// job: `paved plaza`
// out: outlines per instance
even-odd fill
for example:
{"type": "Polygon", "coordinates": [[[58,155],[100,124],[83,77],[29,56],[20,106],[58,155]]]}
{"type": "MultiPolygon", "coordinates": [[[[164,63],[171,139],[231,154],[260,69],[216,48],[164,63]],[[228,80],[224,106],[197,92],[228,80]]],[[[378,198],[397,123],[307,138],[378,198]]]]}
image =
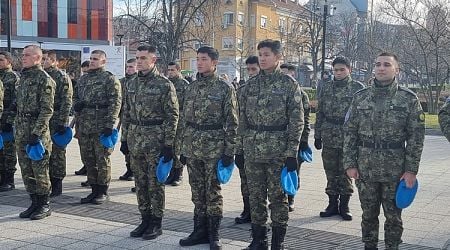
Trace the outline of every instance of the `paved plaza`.
{"type": "MultiPolygon", "coordinates": [[[[90,189],[80,187],[80,182],[86,180],[86,176],[75,176],[74,171],[80,168],[81,164],[77,142],[75,139],[68,147],[67,162],[68,174],[63,184],[63,195],[52,200],[53,213],[51,217],[38,221],[31,221],[27,219],[20,219],[17,214],[30,204],[20,176],[16,173],[17,190],[0,194],[0,249],[135,249],[140,248],[153,249],[209,249],[208,244],[187,248],[181,248],[178,244],[179,239],[188,235],[192,229],[193,208],[186,170],[184,172],[185,179],[180,187],[166,186],[166,212],[163,222],[163,235],[155,240],[149,241],[129,237],[129,233],[140,221],[135,194],[129,191],[134,182],[119,181],[118,177],[125,171],[124,158],[118,149],[112,154],[112,181],[110,187],[111,202],[99,206],[79,204],[79,199],[89,194],[90,189]]],[[[450,210],[450,145],[443,136],[426,136],[424,152],[418,177],[419,183],[419,191],[413,204],[403,212],[404,225],[405,229],[401,249],[450,249],[450,218],[448,214],[450,210]]],[[[360,226],[361,214],[357,193],[351,198],[350,207],[354,217],[353,221],[343,221],[338,216],[327,219],[319,218],[319,212],[327,205],[327,198],[324,192],[325,177],[319,152],[314,151],[313,163],[302,165],[300,191],[296,198],[296,210],[290,213],[289,227],[286,238],[286,248],[291,249],[362,249],[360,226]]],[[[224,218],[221,229],[222,240],[225,249],[242,249],[250,243],[250,224],[240,225],[234,224],[234,218],[240,214],[243,205],[240,193],[240,182],[238,172],[234,171],[231,182],[223,186],[224,206],[224,218]]],[[[381,234],[380,249],[384,249],[382,242],[384,217],[380,216],[381,234]]]]}

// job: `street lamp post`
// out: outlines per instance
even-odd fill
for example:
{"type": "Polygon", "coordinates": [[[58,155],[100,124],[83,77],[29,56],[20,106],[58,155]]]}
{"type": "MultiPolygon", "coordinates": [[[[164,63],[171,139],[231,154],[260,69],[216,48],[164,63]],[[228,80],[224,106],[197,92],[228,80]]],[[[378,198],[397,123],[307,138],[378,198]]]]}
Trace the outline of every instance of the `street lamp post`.
{"type": "Polygon", "coordinates": [[[324,9],[323,16],[323,25],[322,44],[322,52],[321,71],[321,79],[323,79],[325,71],[325,66],[326,48],[326,34],[327,18],[328,16],[332,16],[333,15],[333,11],[337,8],[332,5],[330,7],[327,3],[327,0],[325,0],[324,6],[323,11],[324,9]]]}
{"type": "Polygon", "coordinates": [[[7,51],[11,53],[12,52],[11,49],[11,2],[12,1],[8,0],[6,2],[6,26],[7,44],[7,51]]]}

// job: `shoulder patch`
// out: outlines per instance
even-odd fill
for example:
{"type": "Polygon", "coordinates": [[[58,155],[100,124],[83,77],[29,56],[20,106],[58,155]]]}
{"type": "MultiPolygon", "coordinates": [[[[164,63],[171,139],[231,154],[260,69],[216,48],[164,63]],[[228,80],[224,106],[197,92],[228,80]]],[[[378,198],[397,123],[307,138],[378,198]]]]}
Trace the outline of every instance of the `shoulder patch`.
{"type": "Polygon", "coordinates": [[[368,91],[371,87],[369,86],[370,87],[366,87],[360,90],[358,90],[357,93],[356,91],[354,95],[356,96],[357,95],[363,94],[368,91]]]}

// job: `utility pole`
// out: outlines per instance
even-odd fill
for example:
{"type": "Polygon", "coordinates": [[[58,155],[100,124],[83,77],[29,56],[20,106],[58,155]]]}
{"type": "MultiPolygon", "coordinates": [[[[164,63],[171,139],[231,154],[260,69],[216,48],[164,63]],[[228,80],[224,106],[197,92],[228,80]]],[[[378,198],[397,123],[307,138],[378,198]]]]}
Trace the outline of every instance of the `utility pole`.
{"type": "Polygon", "coordinates": [[[323,15],[323,26],[322,45],[322,51],[321,70],[321,79],[323,79],[325,71],[325,64],[326,50],[325,52],[326,46],[326,28],[328,12],[328,7],[327,0],[325,0],[325,2],[323,10],[324,10],[323,15]]]}
{"type": "Polygon", "coordinates": [[[6,26],[7,44],[7,51],[11,53],[12,52],[11,45],[11,2],[12,1],[8,0],[6,2],[6,26]]]}

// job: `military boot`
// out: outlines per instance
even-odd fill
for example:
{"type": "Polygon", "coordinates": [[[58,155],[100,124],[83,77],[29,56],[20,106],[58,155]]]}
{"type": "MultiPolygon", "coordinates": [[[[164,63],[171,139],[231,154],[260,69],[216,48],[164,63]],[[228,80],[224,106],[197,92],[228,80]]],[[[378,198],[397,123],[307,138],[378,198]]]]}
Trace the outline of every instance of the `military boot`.
{"type": "Polygon", "coordinates": [[[289,212],[291,212],[295,210],[294,201],[294,196],[288,195],[288,200],[289,212]]]}
{"type": "Polygon", "coordinates": [[[133,181],[133,174],[130,167],[130,164],[126,164],[126,169],[127,169],[125,173],[121,176],[120,175],[119,180],[133,181]]]}
{"type": "Polygon", "coordinates": [[[6,173],[5,172],[1,172],[3,173],[0,173],[0,186],[4,185],[6,177],[6,173]]]}
{"type": "Polygon", "coordinates": [[[109,200],[109,196],[107,192],[108,190],[108,185],[97,185],[98,189],[98,191],[96,196],[92,201],[93,204],[97,204],[98,205],[102,204],[107,201],[109,200]]]}
{"type": "Polygon", "coordinates": [[[86,197],[85,198],[81,198],[81,204],[92,203],[94,198],[97,196],[98,189],[98,185],[92,184],[91,187],[91,194],[90,194],[86,197]]]}
{"type": "Polygon", "coordinates": [[[142,237],[142,236],[149,226],[150,225],[151,215],[144,215],[143,214],[141,223],[139,224],[137,228],[130,232],[130,237],[142,237]]]}
{"type": "Polygon", "coordinates": [[[19,216],[21,218],[29,218],[34,211],[38,208],[38,199],[36,194],[31,194],[30,193],[31,203],[30,207],[26,210],[20,213],[19,216]]]}
{"type": "Polygon", "coordinates": [[[378,248],[377,247],[365,246],[365,248],[363,249],[368,250],[378,250],[378,248]]]}
{"type": "Polygon", "coordinates": [[[247,250],[268,250],[268,249],[267,226],[265,225],[261,226],[261,225],[252,224],[252,230],[251,228],[252,236],[252,241],[250,245],[245,249],[247,250]]]}
{"type": "Polygon", "coordinates": [[[158,217],[152,216],[150,220],[150,223],[148,227],[144,233],[143,232],[142,238],[145,240],[150,240],[155,239],[162,234],[162,217],[158,217]]]}
{"type": "Polygon", "coordinates": [[[194,229],[192,233],[187,237],[180,240],[179,242],[180,246],[190,246],[209,243],[208,233],[207,226],[207,220],[206,216],[202,216],[194,215],[194,229]]]}
{"type": "Polygon", "coordinates": [[[174,181],[176,168],[172,168],[169,174],[169,175],[166,180],[165,185],[171,185],[173,182],[174,181]]]}
{"type": "Polygon", "coordinates": [[[62,194],[62,179],[55,178],[51,178],[51,187],[52,191],[51,192],[50,197],[53,197],[58,196],[62,194]]]}
{"type": "Polygon", "coordinates": [[[82,181],[80,185],[83,187],[87,187],[91,186],[88,180],[87,180],[83,182],[82,181]]]}
{"type": "Polygon", "coordinates": [[[220,239],[220,235],[219,230],[222,218],[221,216],[211,216],[209,217],[208,218],[208,226],[209,238],[210,250],[220,250],[222,249],[222,245],[220,239]]]}
{"type": "Polygon", "coordinates": [[[325,210],[326,211],[320,212],[320,217],[330,217],[339,214],[338,195],[329,195],[328,193],[329,199],[329,204],[325,210]]]}
{"type": "Polygon", "coordinates": [[[250,206],[249,202],[249,198],[247,197],[243,197],[243,201],[244,207],[243,211],[240,215],[240,216],[235,218],[235,223],[240,224],[250,223],[251,221],[250,206]]]}
{"type": "Polygon", "coordinates": [[[171,185],[174,186],[180,186],[182,182],[183,176],[183,169],[182,167],[180,168],[176,168],[175,172],[174,179],[171,185]]]}
{"type": "Polygon", "coordinates": [[[87,175],[87,170],[86,166],[83,165],[83,167],[77,171],[75,171],[75,175],[87,175]]]}
{"type": "Polygon", "coordinates": [[[286,233],[286,227],[276,227],[272,226],[272,233],[271,250],[280,250],[284,249],[284,241],[286,233]]]}
{"type": "Polygon", "coordinates": [[[349,201],[351,196],[349,195],[340,195],[339,208],[339,212],[343,220],[351,221],[352,219],[352,215],[349,210],[349,201]]]}
{"type": "Polygon", "coordinates": [[[2,183],[0,186],[0,192],[10,191],[15,189],[14,178],[14,173],[10,173],[6,172],[7,173],[2,173],[2,178],[1,176],[2,182],[2,183]]]}
{"type": "Polygon", "coordinates": [[[38,206],[36,210],[30,215],[30,219],[33,220],[38,220],[43,219],[51,215],[51,209],[49,203],[49,196],[47,195],[37,195],[38,206]]]}

